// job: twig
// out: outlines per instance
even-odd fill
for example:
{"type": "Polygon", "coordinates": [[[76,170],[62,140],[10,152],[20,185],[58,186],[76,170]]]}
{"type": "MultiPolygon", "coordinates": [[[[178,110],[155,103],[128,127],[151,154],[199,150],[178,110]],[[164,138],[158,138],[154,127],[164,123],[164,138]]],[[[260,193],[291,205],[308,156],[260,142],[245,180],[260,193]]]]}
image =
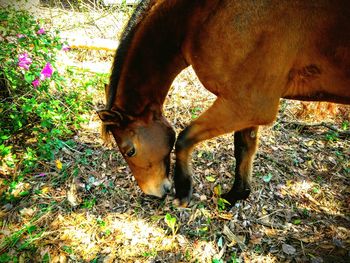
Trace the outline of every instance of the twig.
{"type": "Polygon", "coordinates": [[[303,243],[304,242],[300,240],[300,242],[302,250],[304,256],[306,256],[304,247],[303,243]]]}
{"type": "Polygon", "coordinates": [[[222,231],[225,236],[231,241],[231,245],[233,243],[239,244],[238,245],[242,251],[245,250],[246,246],[244,242],[241,238],[237,236],[231,231],[227,225],[224,225],[223,231],[222,231]]]}
{"type": "MultiPolygon", "coordinates": [[[[277,164],[277,168],[281,168],[285,169],[288,173],[292,173],[291,169],[289,168],[291,167],[281,162],[279,162],[274,159],[270,157],[266,154],[262,152],[258,152],[257,155],[257,157],[261,157],[267,160],[276,164],[277,164]]],[[[284,172],[286,171],[281,171],[284,172]]]]}
{"type": "Polygon", "coordinates": [[[263,216],[257,219],[257,220],[261,220],[262,219],[270,216],[277,213],[286,210],[284,209],[279,209],[269,214],[263,216]]]}
{"type": "Polygon", "coordinates": [[[65,142],[61,141],[62,144],[66,146],[64,147],[66,147],[71,150],[79,154],[84,154],[82,152],[78,151],[71,147],[67,144],[65,142]]]}
{"type": "Polygon", "coordinates": [[[281,120],[277,122],[280,124],[292,125],[303,128],[308,127],[324,127],[336,132],[340,135],[345,136],[350,136],[350,131],[346,130],[342,130],[333,125],[332,125],[329,123],[324,122],[316,123],[303,123],[303,122],[287,121],[281,120]]]}
{"type": "Polygon", "coordinates": [[[258,224],[269,227],[273,228],[282,229],[286,229],[286,226],[285,226],[281,224],[272,223],[266,222],[256,219],[248,219],[251,221],[257,224],[258,224]]]}

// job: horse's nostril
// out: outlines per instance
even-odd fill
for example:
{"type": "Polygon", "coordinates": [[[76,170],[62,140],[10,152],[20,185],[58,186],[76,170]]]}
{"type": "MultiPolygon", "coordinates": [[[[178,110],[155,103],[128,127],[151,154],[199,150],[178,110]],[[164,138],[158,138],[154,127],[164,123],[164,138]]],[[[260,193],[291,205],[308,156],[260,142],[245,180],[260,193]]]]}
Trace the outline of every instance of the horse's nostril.
{"type": "Polygon", "coordinates": [[[171,189],[171,185],[167,184],[164,184],[163,187],[165,195],[166,194],[170,193],[171,189]]]}

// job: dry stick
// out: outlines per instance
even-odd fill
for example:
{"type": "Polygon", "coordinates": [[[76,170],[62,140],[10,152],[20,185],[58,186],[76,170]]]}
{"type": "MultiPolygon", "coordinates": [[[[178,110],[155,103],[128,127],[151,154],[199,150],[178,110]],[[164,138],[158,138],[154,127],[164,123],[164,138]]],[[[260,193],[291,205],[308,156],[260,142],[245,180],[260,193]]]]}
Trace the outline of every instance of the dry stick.
{"type": "Polygon", "coordinates": [[[306,256],[304,247],[303,243],[304,242],[300,240],[300,242],[302,250],[304,256],[306,256]]]}
{"type": "Polygon", "coordinates": [[[257,219],[251,218],[249,220],[257,224],[258,224],[272,228],[282,229],[286,229],[287,227],[281,224],[275,223],[265,222],[257,219]]]}
{"type": "Polygon", "coordinates": [[[81,154],[83,153],[79,151],[74,149],[75,148],[70,147],[69,145],[62,141],[61,142],[62,144],[69,149],[75,152],[76,153],[81,154]]]}
{"type": "Polygon", "coordinates": [[[289,166],[270,157],[266,154],[262,152],[258,152],[257,155],[257,157],[261,157],[269,161],[277,164],[278,165],[277,168],[278,169],[281,171],[284,172],[292,173],[291,168],[290,170],[290,166],[289,166]],[[282,171],[283,170],[279,168],[284,168],[285,170],[286,171],[282,171]]]}
{"type": "Polygon", "coordinates": [[[284,211],[286,209],[279,209],[269,214],[267,214],[257,219],[258,220],[260,220],[267,217],[277,213],[280,212],[284,211]]]}
{"type": "Polygon", "coordinates": [[[327,128],[336,132],[340,135],[345,136],[350,136],[350,131],[340,129],[335,126],[334,126],[329,123],[324,122],[316,123],[304,123],[302,122],[288,121],[281,120],[277,122],[280,124],[293,125],[303,128],[306,127],[323,127],[327,128]]]}

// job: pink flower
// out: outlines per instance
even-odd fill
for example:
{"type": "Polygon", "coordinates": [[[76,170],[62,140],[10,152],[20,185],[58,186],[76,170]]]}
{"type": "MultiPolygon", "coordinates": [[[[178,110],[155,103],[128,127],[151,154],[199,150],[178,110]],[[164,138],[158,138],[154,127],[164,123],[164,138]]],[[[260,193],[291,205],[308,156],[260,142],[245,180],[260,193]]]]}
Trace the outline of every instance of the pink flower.
{"type": "Polygon", "coordinates": [[[18,64],[19,67],[24,69],[27,70],[28,70],[30,65],[32,62],[33,61],[29,58],[27,53],[23,53],[18,56],[19,61],[18,64]]]}
{"type": "Polygon", "coordinates": [[[63,44],[62,49],[64,51],[69,51],[71,48],[69,45],[63,44]]]}
{"type": "Polygon", "coordinates": [[[46,80],[44,79],[49,78],[51,77],[53,73],[53,69],[52,65],[48,62],[42,70],[41,72],[40,79],[42,80],[46,80]]]}
{"type": "Polygon", "coordinates": [[[24,38],[27,36],[24,34],[17,34],[17,36],[19,39],[24,38]]]}
{"type": "Polygon", "coordinates": [[[36,88],[40,85],[40,80],[39,79],[35,79],[32,83],[33,87],[36,88]]]}
{"type": "Polygon", "coordinates": [[[39,35],[45,34],[45,32],[44,28],[40,28],[37,32],[38,36],[39,35]]]}

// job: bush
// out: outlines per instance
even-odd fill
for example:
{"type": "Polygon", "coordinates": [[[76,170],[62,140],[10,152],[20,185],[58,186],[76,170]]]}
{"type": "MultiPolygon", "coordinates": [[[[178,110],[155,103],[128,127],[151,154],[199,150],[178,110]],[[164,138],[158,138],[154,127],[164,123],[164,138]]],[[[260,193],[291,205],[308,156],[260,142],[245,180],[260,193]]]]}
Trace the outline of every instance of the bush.
{"type": "Polygon", "coordinates": [[[0,173],[10,175],[14,177],[21,177],[34,172],[42,161],[53,161],[57,152],[61,149],[65,139],[76,132],[85,119],[80,116],[91,109],[91,99],[88,94],[81,95],[83,87],[77,88],[66,88],[68,82],[64,79],[56,67],[56,60],[59,52],[65,52],[69,47],[59,38],[59,32],[52,32],[46,28],[41,27],[37,21],[25,11],[15,11],[10,9],[0,10],[0,83],[1,87],[0,94],[0,173]]]}

